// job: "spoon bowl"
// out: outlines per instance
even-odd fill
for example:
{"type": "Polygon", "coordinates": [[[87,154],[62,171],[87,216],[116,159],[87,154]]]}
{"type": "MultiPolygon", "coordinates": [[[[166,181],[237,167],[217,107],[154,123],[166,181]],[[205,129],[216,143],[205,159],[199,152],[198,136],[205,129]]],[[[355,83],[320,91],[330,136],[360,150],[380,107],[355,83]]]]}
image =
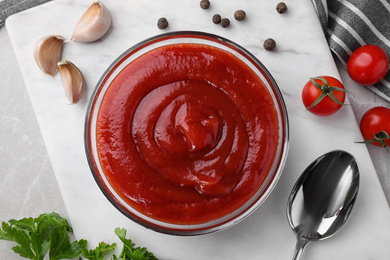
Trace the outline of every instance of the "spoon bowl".
{"type": "Polygon", "coordinates": [[[350,154],[344,151],[338,150],[324,154],[312,162],[304,171],[296,182],[289,197],[287,207],[287,216],[289,223],[297,238],[297,242],[292,260],[299,259],[305,247],[309,242],[321,240],[325,239],[333,235],[347,221],[355,202],[359,187],[359,169],[355,158],[350,154]]]}

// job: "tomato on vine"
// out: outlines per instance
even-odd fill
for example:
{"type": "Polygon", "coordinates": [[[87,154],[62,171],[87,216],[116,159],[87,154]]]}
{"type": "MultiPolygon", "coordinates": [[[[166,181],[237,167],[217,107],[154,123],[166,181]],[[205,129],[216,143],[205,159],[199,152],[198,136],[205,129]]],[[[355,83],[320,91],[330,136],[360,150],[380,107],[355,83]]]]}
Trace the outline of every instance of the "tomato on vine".
{"type": "Polygon", "coordinates": [[[321,116],[329,116],[337,112],[343,105],[348,105],[344,103],[345,101],[346,92],[351,93],[346,90],[341,82],[337,79],[333,77],[329,76],[322,76],[320,77],[311,78],[304,86],[302,92],[302,99],[303,103],[307,110],[316,115],[321,116]]]}
{"type": "Polygon", "coordinates": [[[386,74],[389,68],[389,59],[386,53],[383,49],[376,45],[370,44],[359,47],[353,52],[348,61],[347,66],[347,70],[350,77],[356,82],[362,85],[372,85],[380,81],[386,74]]]}
{"type": "Polygon", "coordinates": [[[360,124],[360,129],[363,136],[365,140],[363,143],[370,143],[377,146],[386,148],[387,151],[390,144],[390,109],[382,106],[378,106],[367,110],[361,119],[360,124]]]}

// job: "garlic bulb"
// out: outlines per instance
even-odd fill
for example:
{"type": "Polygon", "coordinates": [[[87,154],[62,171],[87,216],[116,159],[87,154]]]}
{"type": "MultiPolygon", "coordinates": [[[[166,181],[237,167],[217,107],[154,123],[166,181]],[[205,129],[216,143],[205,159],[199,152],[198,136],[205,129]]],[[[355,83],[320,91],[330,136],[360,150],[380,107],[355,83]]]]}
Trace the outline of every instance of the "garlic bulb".
{"type": "Polygon", "coordinates": [[[65,38],[59,35],[53,35],[51,36],[46,36],[41,38],[35,43],[34,50],[33,54],[36,62],[39,67],[44,73],[54,76],[58,69],[57,64],[61,59],[61,54],[63,43],[65,38]]]}
{"type": "Polygon", "coordinates": [[[62,80],[65,91],[66,94],[72,105],[78,102],[81,98],[84,92],[85,84],[83,76],[80,70],[71,62],[67,60],[63,60],[59,62],[58,61],[58,66],[60,75],[62,80]]]}
{"type": "Polygon", "coordinates": [[[93,4],[92,4],[82,16],[78,22],[74,30],[71,40],[78,42],[91,42],[95,41],[99,39],[107,32],[110,27],[111,23],[111,17],[109,12],[107,8],[98,0],[94,0],[93,4]]]}

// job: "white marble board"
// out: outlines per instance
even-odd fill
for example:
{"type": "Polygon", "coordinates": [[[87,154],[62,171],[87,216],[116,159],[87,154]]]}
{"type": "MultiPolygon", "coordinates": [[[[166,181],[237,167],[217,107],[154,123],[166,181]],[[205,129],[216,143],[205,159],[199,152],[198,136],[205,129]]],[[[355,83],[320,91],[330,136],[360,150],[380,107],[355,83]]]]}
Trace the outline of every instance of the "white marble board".
{"type": "Polygon", "coordinates": [[[335,149],[342,149],[351,153],[357,158],[361,172],[361,185],[357,203],[346,226],[330,239],[308,245],[302,259],[362,259],[390,259],[390,211],[365,145],[354,143],[362,139],[352,109],[346,106],[333,116],[324,118],[315,116],[306,111],[301,102],[301,89],[310,76],[329,75],[339,78],[338,72],[328,48],[310,0],[286,1],[289,9],[283,16],[274,9],[279,0],[257,1],[212,0],[211,9],[203,10],[199,7],[199,1],[149,0],[102,0],[112,15],[112,27],[106,36],[97,42],[86,44],[66,42],[62,56],[76,64],[83,71],[88,89],[79,104],[68,105],[60,80],[43,74],[36,65],[32,54],[35,41],[45,35],[59,34],[69,38],[77,21],[92,2],[91,0],[56,0],[12,16],[7,21],[6,26],[16,54],[68,213],[77,239],[84,238],[90,241],[90,248],[103,240],[109,243],[119,242],[114,233],[115,227],[124,227],[135,243],[153,251],[159,259],[173,260],[186,259],[289,259],[295,244],[295,237],[287,222],[285,210],[288,195],[297,178],[309,163],[322,154],[335,149]],[[116,210],[106,199],[97,186],[88,167],[84,150],[84,121],[87,104],[95,85],[106,68],[125,50],[144,39],[164,32],[178,30],[194,30],[214,33],[230,39],[248,49],[268,68],[282,91],[288,109],[290,124],[290,147],[288,157],[282,177],[273,192],[264,204],[246,219],[230,229],[213,234],[196,237],[175,237],[153,232],[133,223],[116,210]],[[231,19],[231,26],[225,29],[211,23],[211,18],[216,12],[231,19]],[[262,48],[263,41],[270,37],[276,40],[277,48],[270,53],[262,48]],[[233,20],[233,12],[238,9],[245,9],[248,18],[242,22],[233,20]],[[158,18],[165,16],[171,25],[164,31],[159,30],[156,25],[158,18]]]}

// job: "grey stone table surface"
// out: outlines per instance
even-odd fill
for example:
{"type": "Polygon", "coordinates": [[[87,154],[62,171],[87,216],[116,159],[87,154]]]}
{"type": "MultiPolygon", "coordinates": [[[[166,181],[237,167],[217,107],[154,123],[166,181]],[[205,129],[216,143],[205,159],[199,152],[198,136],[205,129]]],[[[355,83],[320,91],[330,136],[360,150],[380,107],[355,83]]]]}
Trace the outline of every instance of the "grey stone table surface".
{"type": "MultiPolygon", "coordinates": [[[[0,31],[0,155],[0,221],[5,221],[38,215],[45,212],[56,212],[65,217],[67,216],[66,210],[48,156],[32,106],[10,41],[5,26],[0,31]]],[[[0,241],[0,259],[21,259],[11,249],[15,244],[0,241]]]]}
{"type": "MultiPolygon", "coordinates": [[[[16,219],[31,216],[35,217],[44,212],[56,212],[65,217],[67,216],[66,210],[50,162],[30,100],[6,29],[2,27],[0,31],[0,143],[0,221],[7,221],[12,218],[16,219]]],[[[390,107],[390,103],[379,97],[368,90],[352,82],[345,70],[338,64],[341,77],[347,89],[353,89],[355,97],[349,96],[357,120],[359,121],[364,112],[371,107],[380,105],[390,107]]],[[[369,151],[387,199],[390,203],[390,153],[379,147],[368,145],[369,151]]],[[[21,258],[11,251],[12,243],[0,242],[0,259],[19,259],[21,258]]]]}

